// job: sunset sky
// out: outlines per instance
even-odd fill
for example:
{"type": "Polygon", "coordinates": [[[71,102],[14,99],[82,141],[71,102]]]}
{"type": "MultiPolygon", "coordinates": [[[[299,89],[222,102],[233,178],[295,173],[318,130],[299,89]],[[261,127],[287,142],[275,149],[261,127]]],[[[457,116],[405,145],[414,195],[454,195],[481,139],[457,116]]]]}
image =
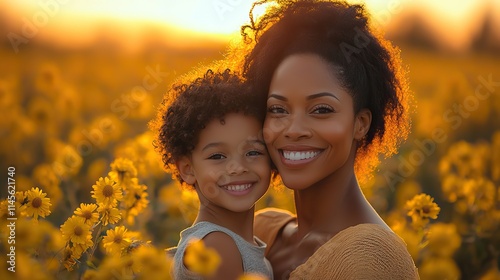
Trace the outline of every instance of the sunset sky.
{"type": "MultiPolygon", "coordinates": [[[[144,25],[154,25],[158,27],[173,26],[185,33],[190,32],[202,33],[217,38],[223,38],[230,34],[238,32],[240,26],[247,22],[249,9],[253,0],[185,0],[181,1],[163,0],[150,0],[146,1],[138,0],[123,1],[113,0],[90,0],[82,1],[60,0],[42,0],[38,1],[26,0],[9,0],[0,2],[0,8],[6,13],[11,26],[22,26],[27,21],[43,23],[43,35],[58,40],[62,40],[70,38],[74,41],[89,39],[100,29],[103,23],[117,25],[116,32],[132,38],[141,32],[144,25]]],[[[349,2],[365,3],[369,9],[375,22],[381,26],[392,25],[393,29],[404,23],[402,16],[409,11],[416,11],[426,16],[426,21],[437,33],[443,40],[450,41],[459,48],[463,45],[467,45],[471,33],[476,32],[479,27],[478,19],[482,17],[486,8],[492,11],[496,16],[497,21],[496,26],[500,26],[500,0],[442,0],[438,1],[432,0],[367,0],[349,2]]]]}

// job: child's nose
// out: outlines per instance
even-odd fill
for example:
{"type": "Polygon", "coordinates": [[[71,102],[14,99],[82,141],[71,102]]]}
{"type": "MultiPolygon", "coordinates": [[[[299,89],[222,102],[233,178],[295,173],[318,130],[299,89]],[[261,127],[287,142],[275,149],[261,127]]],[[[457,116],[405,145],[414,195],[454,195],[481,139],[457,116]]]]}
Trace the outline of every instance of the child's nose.
{"type": "Polygon", "coordinates": [[[248,171],[248,170],[245,164],[240,160],[232,160],[227,164],[226,169],[228,174],[232,175],[236,175],[241,174],[248,171]]]}

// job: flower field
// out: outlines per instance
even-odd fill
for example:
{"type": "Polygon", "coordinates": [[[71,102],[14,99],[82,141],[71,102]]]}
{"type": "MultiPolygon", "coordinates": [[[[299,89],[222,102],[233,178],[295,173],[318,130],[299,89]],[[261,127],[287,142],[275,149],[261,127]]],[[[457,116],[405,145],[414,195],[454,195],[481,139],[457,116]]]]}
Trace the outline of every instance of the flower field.
{"type": "MultiPolygon", "coordinates": [[[[167,279],[170,260],[163,250],[177,244],[179,232],[194,221],[198,205],[195,193],[182,190],[162,168],[161,160],[154,150],[147,124],[153,117],[162,95],[174,79],[202,63],[222,58],[224,44],[185,48],[153,44],[143,51],[131,53],[118,51],[111,41],[88,49],[60,49],[31,41],[15,55],[7,42],[0,46],[0,175],[3,185],[0,191],[0,279],[167,279]]],[[[408,68],[411,87],[415,96],[412,132],[409,139],[401,146],[399,154],[384,160],[368,182],[362,183],[365,194],[386,221],[405,241],[423,279],[500,279],[500,66],[500,56],[490,53],[447,54],[402,46],[402,57],[408,68]]],[[[188,256],[193,270],[208,274],[218,265],[218,256],[195,241],[188,256]]],[[[272,206],[294,211],[292,194],[284,188],[271,188],[256,208],[272,206]]],[[[246,275],[240,279],[259,279],[258,276],[246,275]]]]}

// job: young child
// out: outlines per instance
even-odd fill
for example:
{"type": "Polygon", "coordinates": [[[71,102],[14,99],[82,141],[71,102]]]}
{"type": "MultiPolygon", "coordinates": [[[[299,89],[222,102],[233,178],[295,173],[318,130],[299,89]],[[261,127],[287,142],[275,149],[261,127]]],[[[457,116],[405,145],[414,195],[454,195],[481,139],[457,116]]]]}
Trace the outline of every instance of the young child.
{"type": "Polygon", "coordinates": [[[262,127],[265,116],[265,106],[256,103],[257,99],[246,84],[236,75],[227,70],[221,73],[214,73],[209,69],[204,76],[190,83],[174,86],[165,97],[156,119],[152,123],[152,127],[156,132],[155,148],[161,153],[166,170],[171,173],[185,186],[192,188],[197,192],[200,202],[199,212],[193,225],[180,233],[181,238],[177,246],[168,252],[174,254],[173,275],[175,279],[202,279],[202,277],[189,270],[183,261],[186,247],[190,240],[194,238],[203,240],[206,246],[216,249],[221,258],[221,264],[212,279],[235,279],[245,273],[256,273],[272,279],[272,268],[263,255],[267,245],[253,235],[254,207],[255,202],[264,195],[269,186],[271,173],[270,161],[262,135],[262,127]]]}

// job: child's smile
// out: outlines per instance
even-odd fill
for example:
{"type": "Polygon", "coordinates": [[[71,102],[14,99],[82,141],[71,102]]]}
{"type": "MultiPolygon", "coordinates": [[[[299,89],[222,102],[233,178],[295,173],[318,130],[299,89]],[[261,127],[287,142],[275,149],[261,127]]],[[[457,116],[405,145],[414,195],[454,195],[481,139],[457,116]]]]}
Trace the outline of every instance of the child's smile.
{"type": "Polygon", "coordinates": [[[236,212],[246,211],[252,208],[254,204],[267,190],[270,179],[270,160],[262,136],[262,130],[261,125],[257,119],[243,114],[232,113],[224,116],[223,121],[216,119],[209,122],[199,135],[198,144],[193,151],[190,159],[196,187],[202,203],[206,206],[212,204],[236,212]]]}

